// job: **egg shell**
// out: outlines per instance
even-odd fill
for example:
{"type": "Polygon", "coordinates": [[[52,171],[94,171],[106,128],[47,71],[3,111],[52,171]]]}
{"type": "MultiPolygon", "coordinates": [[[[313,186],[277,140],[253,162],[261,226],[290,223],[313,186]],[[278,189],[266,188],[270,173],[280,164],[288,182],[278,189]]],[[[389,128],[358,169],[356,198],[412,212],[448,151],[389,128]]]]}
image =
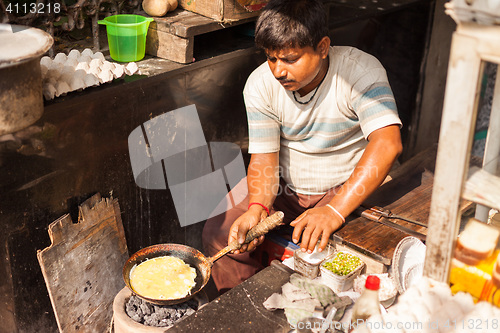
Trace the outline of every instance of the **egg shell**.
{"type": "Polygon", "coordinates": [[[45,99],[50,100],[54,98],[55,97],[56,89],[51,83],[48,83],[44,85],[42,91],[45,99]]]}
{"type": "Polygon", "coordinates": [[[92,59],[89,64],[89,68],[92,69],[98,68],[100,69],[103,64],[103,61],[99,59],[92,59]]]}
{"type": "Polygon", "coordinates": [[[113,74],[115,78],[119,78],[123,76],[125,72],[124,69],[124,67],[120,65],[115,65],[115,67],[113,71],[113,74]]]}
{"type": "Polygon", "coordinates": [[[102,71],[111,70],[111,71],[114,70],[115,66],[114,64],[108,61],[103,61],[102,66],[101,64],[101,69],[102,71]]]}
{"type": "Polygon", "coordinates": [[[101,69],[97,67],[93,67],[95,68],[88,68],[90,69],[86,72],[89,74],[91,74],[97,78],[98,78],[98,76],[101,71],[101,69]]]}
{"type": "Polygon", "coordinates": [[[60,80],[63,80],[69,83],[75,72],[75,70],[73,67],[69,66],[64,66],[61,72],[60,80]]]}
{"type": "Polygon", "coordinates": [[[95,75],[91,74],[86,74],[84,80],[86,87],[95,86],[99,85],[99,80],[95,75]]]}
{"type": "Polygon", "coordinates": [[[89,70],[89,63],[87,62],[81,62],[83,61],[79,62],[75,68],[77,70],[84,70],[86,72],[90,71],[89,70]]]}
{"type": "Polygon", "coordinates": [[[56,84],[55,89],[56,87],[56,97],[58,97],[70,91],[71,91],[71,89],[69,85],[64,81],[60,81],[56,84]]]}
{"type": "Polygon", "coordinates": [[[73,59],[79,60],[78,59],[80,58],[81,54],[78,50],[74,49],[72,50],[68,53],[68,58],[73,59]]]}
{"type": "Polygon", "coordinates": [[[94,53],[91,49],[87,48],[86,48],[82,51],[81,55],[83,56],[87,56],[91,58],[93,58],[91,57],[95,54],[94,53]]]}
{"type": "Polygon", "coordinates": [[[73,77],[70,83],[70,87],[72,91],[81,90],[82,90],[86,87],[83,79],[75,76],[76,77],[73,77]]]}
{"type": "Polygon", "coordinates": [[[74,75],[74,76],[79,78],[83,80],[87,74],[83,69],[77,69],[79,70],[75,70],[74,75]]]}
{"type": "Polygon", "coordinates": [[[103,61],[105,61],[105,58],[102,52],[98,52],[94,53],[91,57],[94,59],[99,59],[103,61]]]}
{"type": "Polygon", "coordinates": [[[134,62],[129,62],[125,67],[125,73],[128,75],[132,75],[138,71],[138,67],[136,63],[134,62]]]}
{"type": "Polygon", "coordinates": [[[43,56],[40,61],[40,64],[46,66],[48,68],[50,68],[52,63],[52,59],[51,58],[47,56],[43,56]]]}
{"type": "Polygon", "coordinates": [[[99,78],[102,84],[103,83],[108,82],[113,80],[113,75],[112,71],[108,70],[102,70],[98,75],[99,78]]]}
{"type": "Polygon", "coordinates": [[[47,70],[46,77],[50,79],[51,78],[55,80],[53,81],[57,81],[60,77],[62,72],[58,69],[51,68],[47,70]]]}
{"type": "Polygon", "coordinates": [[[67,58],[66,54],[62,53],[58,53],[54,58],[54,62],[62,63],[66,62],[67,58]]]}
{"type": "Polygon", "coordinates": [[[79,62],[85,62],[90,63],[92,60],[91,56],[85,55],[82,54],[79,59],[79,62]]]}
{"type": "Polygon", "coordinates": [[[78,65],[79,61],[76,59],[72,58],[68,58],[64,64],[64,66],[70,66],[74,68],[78,65]]]}

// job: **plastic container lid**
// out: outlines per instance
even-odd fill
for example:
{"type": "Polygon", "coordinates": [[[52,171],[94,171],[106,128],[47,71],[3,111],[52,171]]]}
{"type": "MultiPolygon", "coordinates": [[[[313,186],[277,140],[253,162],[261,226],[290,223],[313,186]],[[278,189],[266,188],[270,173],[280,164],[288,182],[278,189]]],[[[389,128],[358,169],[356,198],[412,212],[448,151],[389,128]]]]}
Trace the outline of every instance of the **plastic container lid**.
{"type": "Polygon", "coordinates": [[[49,50],[53,43],[53,39],[50,34],[40,29],[26,26],[5,24],[0,24],[0,68],[10,66],[25,61],[40,57],[49,50]]]}
{"type": "Polygon", "coordinates": [[[371,290],[378,290],[380,286],[380,281],[379,277],[372,275],[371,275],[367,277],[365,285],[365,288],[371,290]]]}

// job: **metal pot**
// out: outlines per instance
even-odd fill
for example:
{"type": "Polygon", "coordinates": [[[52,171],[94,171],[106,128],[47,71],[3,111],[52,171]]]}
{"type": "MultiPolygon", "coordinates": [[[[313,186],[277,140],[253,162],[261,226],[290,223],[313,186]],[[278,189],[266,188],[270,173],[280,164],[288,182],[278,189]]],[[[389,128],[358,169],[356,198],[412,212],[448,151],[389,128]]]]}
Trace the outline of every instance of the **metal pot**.
{"type": "Polygon", "coordinates": [[[24,128],[34,123],[43,115],[42,76],[40,66],[40,57],[49,50],[53,43],[53,38],[47,33],[39,29],[16,25],[0,24],[0,135],[14,132],[24,128]]]}

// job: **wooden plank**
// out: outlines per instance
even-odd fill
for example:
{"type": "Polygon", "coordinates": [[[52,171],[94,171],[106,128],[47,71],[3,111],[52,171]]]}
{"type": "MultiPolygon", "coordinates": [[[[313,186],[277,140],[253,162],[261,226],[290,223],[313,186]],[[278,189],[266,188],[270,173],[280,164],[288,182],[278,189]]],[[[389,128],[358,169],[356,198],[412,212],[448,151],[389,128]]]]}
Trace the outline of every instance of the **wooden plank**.
{"type": "Polygon", "coordinates": [[[336,232],[333,236],[334,241],[344,245],[372,258],[377,261],[385,265],[390,265],[392,261],[392,257],[395,249],[400,240],[409,235],[402,232],[384,225],[359,217],[348,222],[347,226],[336,232]]]}
{"type": "MultiPolygon", "coordinates": [[[[153,17],[154,21],[150,23],[149,28],[170,33],[177,36],[186,38],[235,26],[250,22],[255,21],[257,17],[252,17],[230,22],[219,22],[204,16],[185,10],[179,8],[161,17],[153,17]]],[[[148,16],[145,13],[144,16],[148,16]]]]}
{"type": "Polygon", "coordinates": [[[198,0],[194,1],[190,0],[179,0],[179,6],[185,9],[213,19],[213,20],[226,22],[235,21],[251,17],[255,17],[259,15],[259,11],[250,12],[238,4],[236,0],[198,0]]]}
{"type": "Polygon", "coordinates": [[[182,38],[166,32],[149,28],[146,40],[146,53],[155,56],[173,61],[184,64],[193,62],[194,42],[194,37],[182,38]]]}
{"type": "Polygon", "coordinates": [[[112,304],[115,296],[124,286],[122,275],[123,266],[128,257],[128,252],[117,199],[103,199],[97,194],[80,206],[79,221],[75,225],[68,214],[60,218],[49,225],[49,235],[52,242],[50,246],[38,252],[37,255],[50,297],[60,332],[107,332],[112,316],[112,304]]]}
{"type": "Polygon", "coordinates": [[[472,139],[477,111],[478,81],[482,66],[481,59],[476,51],[478,44],[478,39],[456,32],[453,36],[445,96],[437,159],[436,163],[434,187],[432,194],[427,243],[426,259],[424,267],[424,275],[439,281],[446,282],[448,281],[451,260],[460,222],[459,204],[468,168],[472,139]]]}
{"type": "Polygon", "coordinates": [[[463,196],[464,198],[488,207],[500,210],[500,177],[494,175],[483,169],[476,167],[470,169],[470,175],[465,185],[463,196]]]}
{"type": "Polygon", "coordinates": [[[223,28],[220,23],[211,19],[186,10],[176,9],[175,11],[168,13],[163,17],[154,17],[154,21],[150,23],[150,28],[163,31],[168,32],[177,36],[186,38],[189,37],[223,28]]]}

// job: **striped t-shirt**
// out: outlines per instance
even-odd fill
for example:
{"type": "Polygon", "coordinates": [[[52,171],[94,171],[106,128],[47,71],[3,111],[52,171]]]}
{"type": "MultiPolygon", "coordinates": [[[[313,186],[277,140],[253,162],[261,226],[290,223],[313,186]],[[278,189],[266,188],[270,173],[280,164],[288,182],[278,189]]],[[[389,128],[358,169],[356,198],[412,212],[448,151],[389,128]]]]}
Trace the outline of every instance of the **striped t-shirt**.
{"type": "MultiPolygon", "coordinates": [[[[329,68],[326,76],[312,100],[306,104],[300,104],[295,101],[292,92],[284,89],[274,77],[267,63],[262,64],[249,77],[244,89],[244,95],[249,127],[249,154],[279,152],[279,158],[281,175],[291,189],[302,194],[320,194],[346,181],[356,166],[367,144],[367,139],[371,132],[386,126],[396,124],[401,125],[393,95],[384,69],[376,58],[353,47],[335,46],[329,50],[329,68]]],[[[309,101],[315,90],[304,96],[295,95],[301,101],[309,101]]]]}

